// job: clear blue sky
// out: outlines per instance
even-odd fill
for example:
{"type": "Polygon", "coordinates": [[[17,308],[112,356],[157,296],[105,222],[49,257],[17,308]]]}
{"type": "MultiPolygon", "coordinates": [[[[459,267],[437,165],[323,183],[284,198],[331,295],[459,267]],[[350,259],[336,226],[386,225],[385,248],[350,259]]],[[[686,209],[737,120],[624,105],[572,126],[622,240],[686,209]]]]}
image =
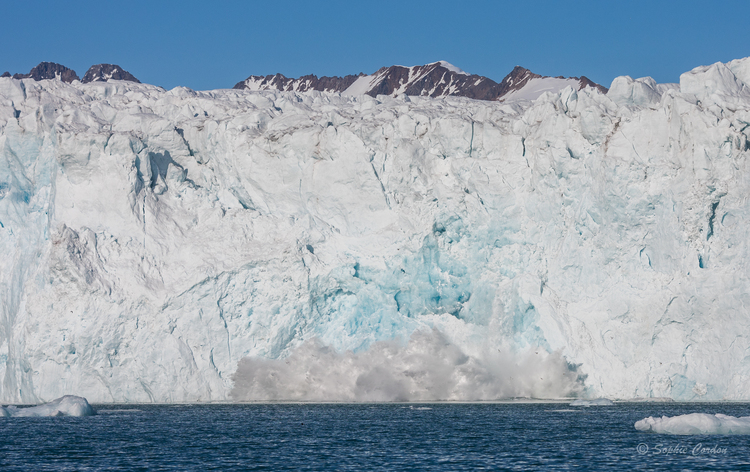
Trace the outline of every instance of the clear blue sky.
{"type": "Polygon", "coordinates": [[[171,88],[180,84],[198,90],[230,87],[250,75],[264,75],[279,72],[291,78],[310,73],[320,76],[370,73],[387,64],[414,65],[445,60],[469,72],[500,80],[517,64],[543,75],[585,76],[608,87],[616,75],[651,76],[660,82],[677,82],[679,74],[700,65],[750,56],[750,0],[703,1],[677,0],[459,1],[324,1],[184,1],[134,0],[124,2],[77,0],[64,1],[2,0],[0,71],[27,72],[41,61],[57,62],[74,69],[81,77],[92,63],[117,63],[142,81],[171,88]]]}

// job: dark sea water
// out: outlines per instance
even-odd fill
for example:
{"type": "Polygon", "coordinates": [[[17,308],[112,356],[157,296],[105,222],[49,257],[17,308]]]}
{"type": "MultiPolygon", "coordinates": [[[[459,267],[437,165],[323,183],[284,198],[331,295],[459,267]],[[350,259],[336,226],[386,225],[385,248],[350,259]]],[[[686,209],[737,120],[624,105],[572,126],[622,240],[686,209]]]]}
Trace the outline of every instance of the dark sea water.
{"type": "Polygon", "coordinates": [[[435,404],[276,404],[208,405],[99,405],[97,416],[80,418],[0,418],[0,470],[371,470],[695,470],[750,470],[750,436],[668,436],[637,432],[633,424],[644,417],[702,412],[750,416],[749,404],[621,404],[603,407],[571,407],[566,404],[435,404]]]}

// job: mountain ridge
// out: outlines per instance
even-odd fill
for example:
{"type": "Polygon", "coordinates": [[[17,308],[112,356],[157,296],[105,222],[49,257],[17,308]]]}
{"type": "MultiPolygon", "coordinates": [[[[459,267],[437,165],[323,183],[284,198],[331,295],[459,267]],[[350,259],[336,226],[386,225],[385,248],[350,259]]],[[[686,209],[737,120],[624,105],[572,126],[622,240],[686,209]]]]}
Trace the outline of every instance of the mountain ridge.
{"type": "Polygon", "coordinates": [[[81,79],[74,70],[67,67],[61,64],[52,62],[41,62],[30,70],[27,74],[16,73],[11,76],[10,72],[4,72],[0,77],[11,77],[18,80],[31,78],[37,81],[55,79],[68,83],[78,80],[83,83],[87,83],[97,81],[107,81],[108,79],[128,81],[140,83],[138,79],[118,65],[105,63],[92,65],[87,71],[81,79]]]}
{"type": "MultiPolygon", "coordinates": [[[[520,100],[534,100],[545,92],[557,92],[569,85],[579,90],[590,86],[606,94],[609,89],[584,77],[552,77],[540,75],[518,65],[498,83],[485,76],[468,73],[445,61],[438,61],[424,65],[407,67],[398,65],[383,67],[369,75],[362,73],[343,76],[318,76],[310,74],[296,78],[289,78],[280,73],[263,76],[252,75],[234,85],[233,89],[258,91],[269,90],[303,92],[316,91],[349,95],[425,96],[435,98],[454,96],[489,101],[520,100]]],[[[118,65],[102,63],[91,66],[81,79],[72,69],[57,63],[43,61],[26,74],[5,72],[0,77],[41,80],[56,79],[69,83],[78,80],[84,83],[112,80],[120,80],[141,83],[136,77],[118,65]]]]}
{"type": "Polygon", "coordinates": [[[340,77],[306,75],[297,79],[288,78],[281,74],[262,76],[251,76],[235,85],[233,89],[262,90],[272,90],[305,92],[313,90],[324,92],[337,92],[346,95],[356,95],[365,94],[370,96],[385,95],[429,96],[435,98],[456,96],[488,101],[503,100],[512,93],[521,91],[531,82],[546,81],[545,87],[535,96],[519,96],[518,98],[533,99],[545,91],[558,91],[569,85],[579,90],[586,87],[593,87],[604,93],[609,89],[584,77],[552,77],[536,74],[518,65],[499,83],[483,76],[467,73],[445,61],[438,61],[427,65],[407,67],[396,65],[382,68],[369,75],[362,73],[340,77]]]}

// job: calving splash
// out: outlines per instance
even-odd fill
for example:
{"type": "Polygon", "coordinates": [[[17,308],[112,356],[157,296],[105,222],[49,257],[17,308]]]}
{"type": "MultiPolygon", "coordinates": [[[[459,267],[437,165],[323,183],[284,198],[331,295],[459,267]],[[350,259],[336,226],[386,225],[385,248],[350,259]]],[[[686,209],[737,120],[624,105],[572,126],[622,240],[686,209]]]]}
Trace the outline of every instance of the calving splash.
{"type": "Polygon", "coordinates": [[[743,335],[750,329],[750,255],[747,244],[750,183],[750,60],[744,59],[687,71],[676,85],[619,76],[606,95],[593,88],[542,93],[536,100],[489,102],[458,98],[344,96],[332,93],[168,90],[130,82],[69,83],[0,78],[0,248],[6,257],[0,258],[0,401],[38,403],[73,391],[95,402],[175,402],[245,400],[482,400],[514,397],[669,398],[684,400],[750,399],[750,339],[743,335]]]}
{"type": "Polygon", "coordinates": [[[246,358],[240,361],[231,395],[234,400],[243,401],[433,401],[437,400],[470,401],[518,398],[558,398],[575,396],[582,393],[582,382],[562,357],[539,349],[518,353],[496,350],[477,357],[465,353],[437,330],[415,332],[408,343],[393,341],[381,341],[360,352],[340,352],[314,339],[306,342],[283,359],[246,358]]]}

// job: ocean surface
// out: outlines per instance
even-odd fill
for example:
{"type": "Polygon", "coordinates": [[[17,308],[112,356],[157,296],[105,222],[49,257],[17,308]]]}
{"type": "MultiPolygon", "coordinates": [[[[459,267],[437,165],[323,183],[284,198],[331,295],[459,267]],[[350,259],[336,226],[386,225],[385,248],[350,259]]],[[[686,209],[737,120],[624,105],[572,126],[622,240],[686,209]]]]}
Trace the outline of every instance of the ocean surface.
{"type": "Polygon", "coordinates": [[[230,404],[196,405],[95,405],[98,416],[78,418],[0,418],[0,470],[355,470],[634,470],[670,469],[679,470],[750,470],[750,436],[669,436],[637,432],[633,424],[644,417],[702,412],[750,416],[750,403],[632,403],[593,407],[575,407],[558,403],[490,403],[472,404],[430,403],[426,404],[230,404]]]}

